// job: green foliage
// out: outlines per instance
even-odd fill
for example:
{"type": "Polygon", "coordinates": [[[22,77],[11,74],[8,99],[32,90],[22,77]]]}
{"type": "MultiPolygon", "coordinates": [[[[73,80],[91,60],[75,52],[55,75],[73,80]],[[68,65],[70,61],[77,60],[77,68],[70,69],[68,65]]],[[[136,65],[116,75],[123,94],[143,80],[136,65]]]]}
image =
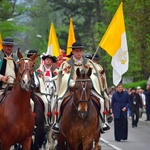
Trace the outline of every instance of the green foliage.
{"type": "Polygon", "coordinates": [[[17,0],[11,0],[7,1],[5,0],[1,0],[0,3],[0,31],[2,35],[2,39],[3,38],[7,36],[12,36],[13,38],[15,33],[16,34],[18,32],[24,32],[24,30],[23,26],[20,26],[19,23],[19,19],[20,15],[21,15],[27,11],[27,10],[24,6],[16,4],[17,0]]]}
{"type": "Polygon", "coordinates": [[[126,84],[123,84],[123,87],[128,88],[128,89],[133,87],[137,88],[139,86],[143,89],[145,89],[147,81],[145,80],[141,80],[143,81],[134,82],[126,84]]]}
{"type": "MultiPolygon", "coordinates": [[[[15,37],[15,41],[20,45],[22,50],[33,49],[37,49],[40,54],[46,52],[50,26],[53,21],[55,28],[60,46],[61,49],[66,49],[67,45],[68,32],[69,26],[69,19],[72,18],[73,20],[75,34],[76,40],[81,41],[85,48],[85,53],[88,52],[92,54],[98,47],[99,43],[103,36],[117,9],[121,2],[123,2],[123,7],[125,22],[129,55],[129,67],[128,71],[123,75],[126,77],[133,77],[133,83],[142,79],[147,80],[150,70],[150,30],[149,26],[150,24],[150,4],[149,0],[106,0],[64,0],[27,0],[22,2],[24,3],[17,4],[15,0],[0,0],[0,30],[2,37],[9,36],[15,37]],[[11,18],[13,18],[13,21],[6,21],[11,18]],[[41,35],[41,38],[37,37],[37,35],[41,35]]],[[[100,64],[104,67],[106,74],[108,82],[108,86],[112,84],[112,73],[111,58],[103,49],[99,48],[98,53],[101,57],[100,64]]]]}

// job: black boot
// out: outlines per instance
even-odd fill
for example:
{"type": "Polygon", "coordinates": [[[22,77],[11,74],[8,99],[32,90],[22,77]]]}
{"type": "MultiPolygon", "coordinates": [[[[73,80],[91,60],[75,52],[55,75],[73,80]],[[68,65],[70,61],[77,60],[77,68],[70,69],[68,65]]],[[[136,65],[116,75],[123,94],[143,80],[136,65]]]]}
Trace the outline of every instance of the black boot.
{"type": "Polygon", "coordinates": [[[58,122],[54,122],[54,123],[51,128],[53,132],[58,133],[59,131],[59,123],[58,122]]]}

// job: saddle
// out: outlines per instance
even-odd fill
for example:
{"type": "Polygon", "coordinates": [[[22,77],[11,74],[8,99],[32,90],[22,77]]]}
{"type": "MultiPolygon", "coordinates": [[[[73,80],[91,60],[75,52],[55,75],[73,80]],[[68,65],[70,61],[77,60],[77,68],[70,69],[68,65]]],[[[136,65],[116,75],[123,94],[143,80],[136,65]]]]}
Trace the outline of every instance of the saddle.
{"type": "Polygon", "coordinates": [[[62,116],[63,112],[63,111],[66,105],[70,100],[72,95],[72,92],[68,92],[65,96],[62,102],[60,110],[62,116]]]}
{"type": "Polygon", "coordinates": [[[100,102],[99,101],[95,95],[91,95],[91,98],[94,105],[97,111],[97,112],[100,117],[102,122],[105,123],[105,120],[100,112],[101,106],[100,107],[100,102]]]}
{"type": "Polygon", "coordinates": [[[37,95],[33,92],[31,92],[31,99],[36,103],[35,101],[37,101],[40,105],[43,110],[44,113],[45,110],[44,103],[42,99],[37,95]]]}

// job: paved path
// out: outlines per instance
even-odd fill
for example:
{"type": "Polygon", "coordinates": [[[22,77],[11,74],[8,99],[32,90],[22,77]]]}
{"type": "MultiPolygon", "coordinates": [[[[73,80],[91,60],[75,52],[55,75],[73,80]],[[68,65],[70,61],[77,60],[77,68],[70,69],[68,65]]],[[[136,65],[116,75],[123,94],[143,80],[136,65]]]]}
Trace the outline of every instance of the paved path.
{"type": "MultiPolygon", "coordinates": [[[[128,139],[126,142],[121,142],[119,143],[115,142],[114,138],[114,134],[113,127],[114,127],[113,122],[110,124],[111,128],[110,132],[106,133],[101,135],[101,139],[100,141],[102,148],[102,150],[124,150],[124,147],[123,149],[119,148],[124,144],[125,147],[127,147],[126,143],[130,144],[130,148],[131,146],[131,144],[135,142],[136,143],[137,145],[136,141],[137,139],[138,141],[138,137],[135,139],[134,135],[135,136],[137,134],[136,129],[135,131],[136,133],[133,132],[134,130],[131,126],[131,117],[129,117],[128,124],[129,129],[127,130],[130,130],[128,134],[129,134],[128,139]],[[133,133],[133,134],[132,136],[130,131],[132,131],[133,133]]],[[[138,129],[139,129],[143,130],[143,134],[144,134],[145,131],[143,129],[142,126],[144,126],[148,129],[150,126],[150,121],[145,121],[146,119],[146,115],[144,112],[141,118],[139,118],[139,124],[138,129]]],[[[142,135],[141,133],[141,138],[147,136],[146,133],[148,133],[150,131],[145,129],[147,131],[149,131],[145,133],[145,135],[142,135]]]]}

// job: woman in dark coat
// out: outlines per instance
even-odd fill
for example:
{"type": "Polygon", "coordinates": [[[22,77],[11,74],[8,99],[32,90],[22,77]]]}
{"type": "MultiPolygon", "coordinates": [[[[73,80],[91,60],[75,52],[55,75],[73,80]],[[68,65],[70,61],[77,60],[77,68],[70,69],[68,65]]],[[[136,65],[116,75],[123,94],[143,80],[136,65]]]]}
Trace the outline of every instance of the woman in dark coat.
{"type": "Polygon", "coordinates": [[[115,140],[118,141],[123,140],[127,140],[128,134],[128,128],[127,111],[130,104],[129,94],[127,92],[123,91],[123,89],[122,84],[119,83],[116,88],[116,92],[113,94],[112,99],[111,105],[114,118],[114,132],[115,140]]]}

